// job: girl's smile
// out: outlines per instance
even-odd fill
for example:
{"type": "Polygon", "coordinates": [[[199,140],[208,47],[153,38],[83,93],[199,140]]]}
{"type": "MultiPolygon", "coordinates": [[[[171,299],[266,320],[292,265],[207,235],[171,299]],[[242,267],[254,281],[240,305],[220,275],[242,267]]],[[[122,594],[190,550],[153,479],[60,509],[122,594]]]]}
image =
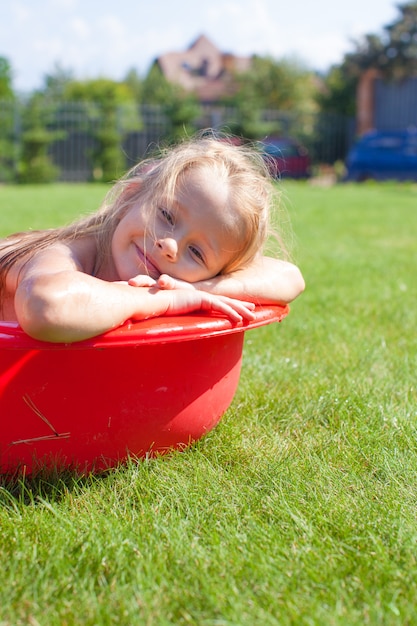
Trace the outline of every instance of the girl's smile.
{"type": "Polygon", "coordinates": [[[141,250],[137,244],[134,244],[138,258],[139,262],[145,269],[144,273],[148,274],[151,278],[157,279],[161,273],[156,265],[150,260],[149,255],[145,255],[145,253],[141,250]]]}

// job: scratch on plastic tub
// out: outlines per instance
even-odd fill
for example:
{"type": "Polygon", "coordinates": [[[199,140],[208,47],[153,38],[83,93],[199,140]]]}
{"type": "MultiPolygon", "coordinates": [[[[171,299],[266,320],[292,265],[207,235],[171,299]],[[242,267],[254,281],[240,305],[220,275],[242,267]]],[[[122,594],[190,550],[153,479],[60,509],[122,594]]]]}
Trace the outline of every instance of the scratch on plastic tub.
{"type": "Polygon", "coordinates": [[[23,395],[23,400],[30,409],[50,428],[53,434],[44,436],[25,438],[10,442],[9,446],[13,446],[21,444],[28,444],[43,441],[48,441],[62,439],[67,439],[71,436],[71,432],[62,433],[58,433],[49,420],[42,413],[35,404],[28,394],[23,395]]]}

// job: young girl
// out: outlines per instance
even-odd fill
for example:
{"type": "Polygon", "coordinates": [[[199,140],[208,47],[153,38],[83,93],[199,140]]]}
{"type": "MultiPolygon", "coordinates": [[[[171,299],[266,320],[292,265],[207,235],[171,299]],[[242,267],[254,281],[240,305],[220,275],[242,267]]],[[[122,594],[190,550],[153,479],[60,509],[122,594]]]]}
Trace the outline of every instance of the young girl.
{"type": "Polygon", "coordinates": [[[262,256],[262,249],[268,235],[272,185],[260,155],[212,138],[199,138],[177,146],[158,159],[138,165],[116,184],[99,211],[66,227],[14,234],[0,241],[0,319],[17,321],[26,333],[37,339],[55,342],[70,342],[82,340],[115,328],[129,319],[138,320],[155,316],[181,314],[197,310],[215,311],[227,316],[234,322],[252,319],[254,303],[288,303],[303,291],[304,283],[300,270],[290,263],[262,256]]]}

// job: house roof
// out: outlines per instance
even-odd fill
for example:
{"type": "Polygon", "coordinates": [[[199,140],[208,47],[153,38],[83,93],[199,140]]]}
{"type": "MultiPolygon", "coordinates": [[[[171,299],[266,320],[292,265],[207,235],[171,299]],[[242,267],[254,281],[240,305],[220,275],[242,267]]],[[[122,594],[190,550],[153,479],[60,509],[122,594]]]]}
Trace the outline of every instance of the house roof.
{"type": "Polygon", "coordinates": [[[161,55],[156,60],[166,79],[171,82],[181,85],[185,90],[196,93],[201,101],[213,101],[226,94],[230,93],[232,89],[232,78],[234,73],[249,70],[251,63],[251,57],[241,57],[231,54],[222,52],[204,35],[200,35],[184,52],[171,52],[161,55]]]}

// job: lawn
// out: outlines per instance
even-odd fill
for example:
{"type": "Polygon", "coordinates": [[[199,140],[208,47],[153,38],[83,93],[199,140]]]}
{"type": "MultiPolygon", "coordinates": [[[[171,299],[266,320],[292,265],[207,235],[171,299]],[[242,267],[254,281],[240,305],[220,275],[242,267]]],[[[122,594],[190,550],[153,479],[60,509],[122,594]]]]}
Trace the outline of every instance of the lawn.
{"type": "MultiPolygon", "coordinates": [[[[187,450],[154,460],[128,464],[101,476],[45,475],[32,480],[0,481],[0,557],[1,561],[0,618],[1,626],[124,625],[271,626],[412,625],[417,622],[415,591],[417,572],[417,279],[417,186],[409,184],[338,185],[329,188],[286,182],[283,187],[285,203],[294,231],[294,256],[306,278],[307,290],[292,306],[290,315],[280,324],[247,332],[241,381],[235,399],[217,429],[187,450]]],[[[70,217],[95,208],[105,192],[103,186],[61,185],[46,187],[0,187],[1,233],[28,227],[50,226],[68,221],[70,217]]]]}

